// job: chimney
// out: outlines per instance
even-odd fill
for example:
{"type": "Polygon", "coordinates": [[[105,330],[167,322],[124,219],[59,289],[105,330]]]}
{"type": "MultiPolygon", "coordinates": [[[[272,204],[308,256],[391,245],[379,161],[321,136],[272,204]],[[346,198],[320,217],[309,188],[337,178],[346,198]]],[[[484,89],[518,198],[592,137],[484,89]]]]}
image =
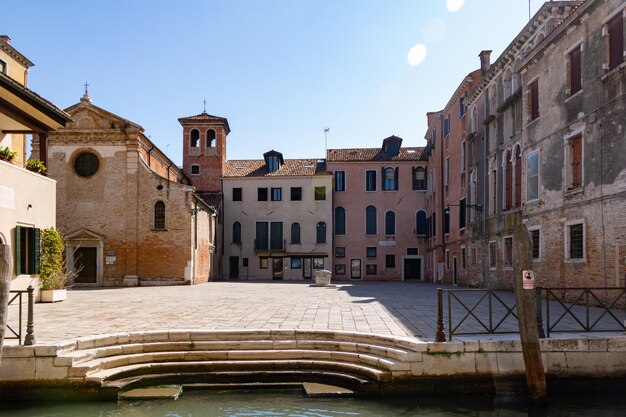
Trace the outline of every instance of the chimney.
{"type": "Polygon", "coordinates": [[[485,74],[489,71],[490,67],[490,55],[492,51],[490,50],[484,50],[479,53],[480,60],[481,76],[485,77],[485,74]]]}
{"type": "Polygon", "coordinates": [[[8,44],[12,43],[11,42],[11,38],[7,35],[0,35],[0,39],[1,39],[8,44]]]}

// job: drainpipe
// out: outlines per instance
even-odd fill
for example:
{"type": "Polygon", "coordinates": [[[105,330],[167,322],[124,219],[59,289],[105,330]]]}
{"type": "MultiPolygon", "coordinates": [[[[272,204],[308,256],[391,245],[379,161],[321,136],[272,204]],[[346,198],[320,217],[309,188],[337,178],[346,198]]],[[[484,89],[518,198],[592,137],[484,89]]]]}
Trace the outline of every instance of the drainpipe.
{"type": "Polygon", "coordinates": [[[151,147],[148,151],[148,164],[150,168],[151,166],[151,152],[153,151],[154,147],[153,143],[151,147]]]}

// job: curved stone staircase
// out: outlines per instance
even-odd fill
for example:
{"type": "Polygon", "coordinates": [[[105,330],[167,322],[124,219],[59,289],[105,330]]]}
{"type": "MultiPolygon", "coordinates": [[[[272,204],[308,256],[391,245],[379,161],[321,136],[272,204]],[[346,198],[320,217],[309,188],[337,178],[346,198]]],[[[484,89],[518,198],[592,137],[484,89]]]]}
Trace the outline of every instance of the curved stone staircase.
{"type": "Polygon", "coordinates": [[[215,331],[177,330],[127,333],[77,339],[58,350],[55,362],[68,366],[68,377],[74,381],[112,391],[119,391],[141,386],[171,383],[184,384],[198,383],[229,384],[275,382],[317,382],[342,386],[358,392],[378,392],[381,384],[410,374],[412,364],[427,345],[414,339],[341,331],[267,330],[215,331]]]}

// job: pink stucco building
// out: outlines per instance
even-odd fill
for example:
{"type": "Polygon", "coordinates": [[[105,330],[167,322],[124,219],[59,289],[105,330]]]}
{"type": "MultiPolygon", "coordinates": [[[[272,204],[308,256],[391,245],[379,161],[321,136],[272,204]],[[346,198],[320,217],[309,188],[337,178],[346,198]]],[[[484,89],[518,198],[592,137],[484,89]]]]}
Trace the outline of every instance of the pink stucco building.
{"type": "Polygon", "coordinates": [[[423,156],[424,147],[401,147],[402,139],[393,135],[383,140],[382,148],[331,149],[327,151],[327,170],[333,174],[333,251],[334,279],[392,280],[423,279],[427,236],[425,198],[427,187],[426,167],[427,161],[423,156]]]}

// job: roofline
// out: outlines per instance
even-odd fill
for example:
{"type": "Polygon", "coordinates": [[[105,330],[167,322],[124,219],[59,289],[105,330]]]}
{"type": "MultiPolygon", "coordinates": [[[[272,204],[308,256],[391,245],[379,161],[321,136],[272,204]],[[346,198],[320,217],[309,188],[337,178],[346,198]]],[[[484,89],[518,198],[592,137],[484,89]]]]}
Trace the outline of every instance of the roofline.
{"type": "Polygon", "coordinates": [[[18,61],[26,67],[27,69],[35,65],[28,59],[16,49],[4,40],[5,39],[0,38],[0,48],[10,56],[18,61]]]}
{"type": "Polygon", "coordinates": [[[92,103],[91,100],[86,100],[82,99],[77,103],[65,109],[66,112],[68,112],[72,109],[80,105],[86,101],[90,107],[93,107],[102,112],[108,115],[122,120],[128,123],[132,127],[139,129],[143,134],[144,130],[142,126],[116,114],[106,110],[92,103]]]}

